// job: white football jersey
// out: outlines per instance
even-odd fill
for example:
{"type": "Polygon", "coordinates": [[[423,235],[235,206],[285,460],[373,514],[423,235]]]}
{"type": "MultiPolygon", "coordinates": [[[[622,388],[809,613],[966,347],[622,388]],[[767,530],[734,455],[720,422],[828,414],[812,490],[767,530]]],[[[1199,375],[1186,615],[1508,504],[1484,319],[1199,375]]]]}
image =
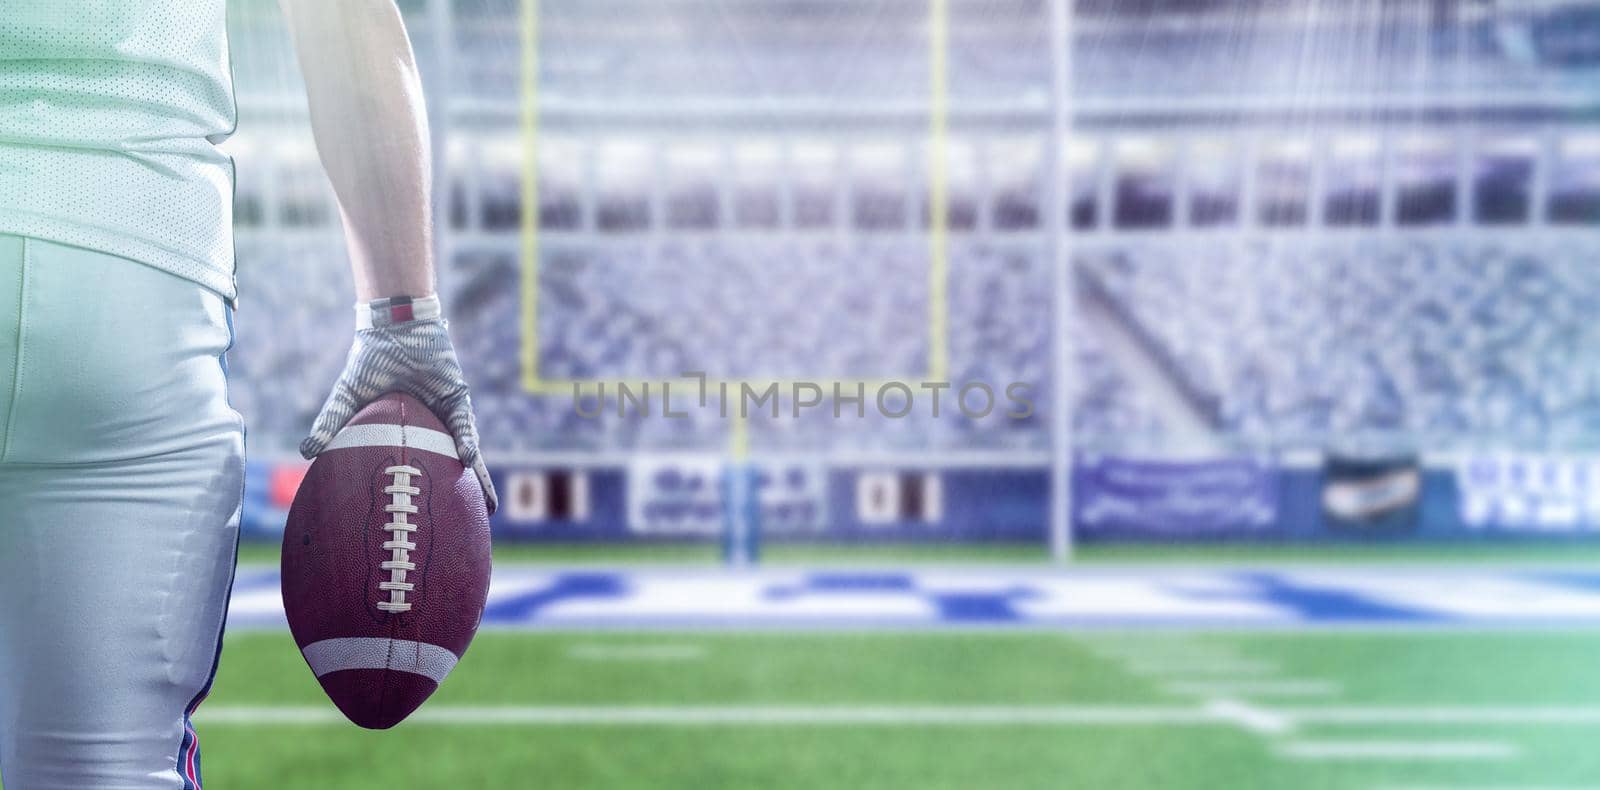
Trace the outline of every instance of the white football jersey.
{"type": "Polygon", "coordinates": [[[199,283],[230,298],[234,295],[232,233],[233,172],[231,160],[215,147],[234,129],[236,114],[226,33],[225,0],[6,0],[0,4],[0,231],[78,246],[144,262],[199,283]]]}

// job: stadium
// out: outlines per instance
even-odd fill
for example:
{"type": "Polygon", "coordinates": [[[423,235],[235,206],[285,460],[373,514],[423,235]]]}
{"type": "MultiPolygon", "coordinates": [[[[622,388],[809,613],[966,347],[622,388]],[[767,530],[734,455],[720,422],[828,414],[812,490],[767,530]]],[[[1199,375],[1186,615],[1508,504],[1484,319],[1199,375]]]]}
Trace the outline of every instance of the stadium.
{"type": "Polygon", "coordinates": [[[503,507],[494,517],[496,573],[476,646],[430,703],[392,733],[357,731],[327,703],[285,632],[276,565],[287,510],[306,467],[294,450],[341,366],[351,330],[339,210],[321,173],[284,23],[270,0],[234,0],[229,11],[240,130],[225,146],[237,162],[238,342],[229,355],[231,399],[250,425],[243,548],[216,690],[196,717],[210,780],[222,787],[1152,787],[1600,787],[1600,323],[1600,2],[1549,0],[401,0],[430,103],[441,285],[503,507]]]}

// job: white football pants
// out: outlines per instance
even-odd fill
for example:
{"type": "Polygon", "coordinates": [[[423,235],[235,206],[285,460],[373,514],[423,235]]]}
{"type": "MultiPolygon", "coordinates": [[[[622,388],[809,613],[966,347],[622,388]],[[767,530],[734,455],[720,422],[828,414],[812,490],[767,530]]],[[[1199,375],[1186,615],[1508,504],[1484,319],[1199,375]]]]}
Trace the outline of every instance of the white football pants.
{"type": "Polygon", "coordinates": [[[187,718],[208,690],[216,664],[235,559],[243,477],[243,422],[226,400],[223,355],[231,341],[231,310],[219,295],[184,279],[127,259],[38,240],[0,234],[0,774],[5,790],[198,788],[198,741],[187,718]]]}

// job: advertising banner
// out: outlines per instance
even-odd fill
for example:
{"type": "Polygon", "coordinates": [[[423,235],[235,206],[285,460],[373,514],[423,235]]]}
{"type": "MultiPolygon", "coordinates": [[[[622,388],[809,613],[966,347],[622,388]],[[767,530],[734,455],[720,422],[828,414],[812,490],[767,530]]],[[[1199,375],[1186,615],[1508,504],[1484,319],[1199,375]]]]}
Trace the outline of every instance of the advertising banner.
{"type": "Polygon", "coordinates": [[[1600,530],[1600,457],[1528,454],[1497,454],[1472,457],[1461,460],[1456,469],[1461,521],[1470,530],[1516,533],[1558,533],[1600,530]]]}
{"type": "Polygon", "coordinates": [[[1219,458],[1196,460],[1157,460],[1108,457],[1081,457],[1074,471],[1074,503],[1076,527],[1084,534],[1099,537],[1167,537],[1178,539],[1200,535],[1257,537],[1275,528],[1279,504],[1279,474],[1271,462],[1249,458],[1219,458]]]}
{"type": "Polygon", "coordinates": [[[685,456],[639,456],[629,463],[627,481],[629,530],[638,535],[669,537],[716,536],[722,531],[725,517],[722,480],[724,461],[720,456],[685,456]]]}
{"type": "Polygon", "coordinates": [[[1418,525],[1423,476],[1418,459],[1410,455],[1363,457],[1330,456],[1325,460],[1321,501],[1324,521],[1333,530],[1350,537],[1396,535],[1414,532],[1418,525]]]}
{"type": "MultiPolygon", "coordinates": [[[[631,532],[652,536],[713,536],[724,528],[727,462],[722,456],[660,456],[634,459],[628,467],[628,519],[631,532]]],[[[751,464],[747,496],[754,497],[757,506],[753,511],[759,530],[772,534],[807,534],[821,532],[825,525],[827,476],[825,467],[820,463],[784,462],[775,460],[751,464]]]]}

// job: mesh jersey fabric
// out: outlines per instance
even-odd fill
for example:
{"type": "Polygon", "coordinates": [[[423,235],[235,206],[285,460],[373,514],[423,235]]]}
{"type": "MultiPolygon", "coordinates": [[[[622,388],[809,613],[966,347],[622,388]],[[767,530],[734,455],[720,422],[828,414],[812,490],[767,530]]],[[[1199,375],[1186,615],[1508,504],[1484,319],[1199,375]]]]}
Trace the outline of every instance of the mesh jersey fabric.
{"type": "Polygon", "coordinates": [[[0,3],[0,232],[49,240],[140,261],[210,288],[231,300],[235,297],[232,221],[233,161],[215,146],[233,132],[237,116],[227,42],[225,0],[5,0],[0,3]]]}

